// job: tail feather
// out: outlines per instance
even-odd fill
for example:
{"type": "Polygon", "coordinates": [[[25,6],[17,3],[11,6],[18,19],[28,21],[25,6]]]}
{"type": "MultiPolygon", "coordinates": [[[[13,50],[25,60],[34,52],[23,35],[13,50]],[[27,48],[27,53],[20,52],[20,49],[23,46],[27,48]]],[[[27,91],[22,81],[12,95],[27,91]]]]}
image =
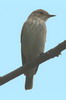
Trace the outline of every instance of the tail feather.
{"type": "Polygon", "coordinates": [[[25,87],[26,90],[31,89],[32,89],[33,85],[33,75],[31,76],[26,76],[25,87]]]}

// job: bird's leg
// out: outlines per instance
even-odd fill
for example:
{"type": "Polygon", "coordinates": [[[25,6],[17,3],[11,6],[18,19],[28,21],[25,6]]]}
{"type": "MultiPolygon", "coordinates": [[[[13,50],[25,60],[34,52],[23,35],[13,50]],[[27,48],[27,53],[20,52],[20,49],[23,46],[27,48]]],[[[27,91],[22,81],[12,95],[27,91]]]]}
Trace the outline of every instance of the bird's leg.
{"type": "Polygon", "coordinates": [[[41,56],[45,53],[43,51],[41,54],[40,52],[40,56],[41,56]]]}

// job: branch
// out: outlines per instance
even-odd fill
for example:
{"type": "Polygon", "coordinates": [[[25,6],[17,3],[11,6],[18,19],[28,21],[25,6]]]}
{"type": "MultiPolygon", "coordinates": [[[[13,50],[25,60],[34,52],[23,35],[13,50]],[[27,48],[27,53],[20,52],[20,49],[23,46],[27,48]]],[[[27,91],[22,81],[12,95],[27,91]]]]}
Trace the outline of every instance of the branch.
{"type": "Polygon", "coordinates": [[[28,71],[28,70],[33,68],[38,65],[50,59],[55,57],[56,55],[58,57],[65,48],[66,50],[66,39],[65,41],[61,43],[54,48],[50,50],[45,53],[39,54],[41,55],[35,58],[35,59],[28,63],[23,66],[22,66],[19,68],[1,77],[0,78],[0,85],[2,85],[11,80],[22,74],[23,74],[28,71]]]}

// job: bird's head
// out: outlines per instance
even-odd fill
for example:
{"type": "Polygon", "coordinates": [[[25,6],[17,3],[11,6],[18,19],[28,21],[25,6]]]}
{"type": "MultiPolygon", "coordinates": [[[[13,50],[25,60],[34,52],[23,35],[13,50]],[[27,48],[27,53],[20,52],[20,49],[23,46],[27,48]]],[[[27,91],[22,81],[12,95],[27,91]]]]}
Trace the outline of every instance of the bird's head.
{"type": "Polygon", "coordinates": [[[46,22],[48,18],[56,16],[57,15],[52,15],[45,11],[46,10],[39,9],[34,11],[30,14],[29,18],[30,17],[32,16],[33,18],[33,16],[37,17],[41,19],[45,22],[46,22]]]}

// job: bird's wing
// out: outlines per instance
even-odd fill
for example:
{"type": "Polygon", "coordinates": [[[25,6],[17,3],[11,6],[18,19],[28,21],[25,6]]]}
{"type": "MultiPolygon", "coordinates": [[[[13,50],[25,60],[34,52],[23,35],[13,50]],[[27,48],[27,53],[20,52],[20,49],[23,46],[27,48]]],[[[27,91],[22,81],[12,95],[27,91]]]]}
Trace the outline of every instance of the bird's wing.
{"type": "Polygon", "coordinates": [[[24,23],[21,33],[21,52],[22,60],[23,66],[27,61],[25,55],[24,57],[23,48],[23,38],[24,34],[26,34],[28,29],[29,32],[29,30],[28,25],[30,28],[32,23],[33,25],[33,22],[28,20],[24,23]]]}

